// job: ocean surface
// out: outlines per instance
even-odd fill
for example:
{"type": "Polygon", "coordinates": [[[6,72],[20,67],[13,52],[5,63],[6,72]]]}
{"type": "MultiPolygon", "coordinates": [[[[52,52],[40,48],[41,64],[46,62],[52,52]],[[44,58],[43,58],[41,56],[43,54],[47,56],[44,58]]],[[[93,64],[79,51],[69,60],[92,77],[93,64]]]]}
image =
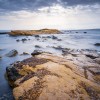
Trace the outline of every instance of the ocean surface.
{"type": "MultiPolygon", "coordinates": [[[[24,52],[26,52],[30,54],[35,50],[40,50],[53,53],[59,55],[63,54],[62,53],[61,51],[54,48],[52,47],[55,47],[60,46],[64,48],[79,49],[87,49],[98,50],[96,51],[100,52],[100,46],[96,46],[93,44],[98,43],[100,43],[100,30],[66,30],[61,32],[63,32],[63,34],[58,34],[52,35],[46,34],[48,35],[40,35],[39,39],[34,36],[15,36],[17,37],[10,36],[7,34],[0,34],[0,56],[2,56],[2,58],[0,60],[0,100],[13,100],[12,92],[12,88],[11,88],[6,80],[5,76],[6,68],[10,64],[16,61],[20,61],[26,58],[31,57],[31,55],[19,55],[22,54],[24,52]],[[5,54],[14,49],[16,49],[18,51],[18,55],[14,57],[6,57],[5,54]],[[59,39],[61,39],[61,41],[56,40],[58,39],[47,38],[47,36],[55,36],[59,39]],[[20,40],[24,39],[24,38],[28,40],[24,42],[20,41],[18,42],[15,40],[20,40]],[[34,46],[37,45],[41,47],[39,48],[34,46]]],[[[4,30],[2,31],[0,31],[1,32],[5,32],[4,30]]]]}

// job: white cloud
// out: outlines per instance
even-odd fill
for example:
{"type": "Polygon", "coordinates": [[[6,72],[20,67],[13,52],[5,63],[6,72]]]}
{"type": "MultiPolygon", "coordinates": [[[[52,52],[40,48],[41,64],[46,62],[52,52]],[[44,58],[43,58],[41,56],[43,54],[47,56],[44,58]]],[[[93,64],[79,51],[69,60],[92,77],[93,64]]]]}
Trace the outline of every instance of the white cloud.
{"type": "Polygon", "coordinates": [[[40,8],[36,11],[29,11],[25,10],[17,11],[10,12],[10,13],[6,15],[0,16],[0,29],[32,29],[47,28],[51,28],[66,29],[70,29],[87,28],[95,28],[100,27],[99,21],[100,13],[99,14],[100,9],[100,5],[95,4],[97,5],[85,6],[68,7],[65,8],[60,5],[57,4],[57,5],[54,4],[53,6],[40,8]],[[92,11],[97,10],[94,12],[92,11]]]}

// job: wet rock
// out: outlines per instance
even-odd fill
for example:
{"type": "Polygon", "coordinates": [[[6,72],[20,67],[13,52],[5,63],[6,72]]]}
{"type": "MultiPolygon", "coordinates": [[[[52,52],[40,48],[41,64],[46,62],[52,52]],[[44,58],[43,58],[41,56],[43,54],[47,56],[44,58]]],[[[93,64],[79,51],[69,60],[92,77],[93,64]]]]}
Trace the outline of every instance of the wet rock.
{"type": "Polygon", "coordinates": [[[8,53],[5,55],[8,57],[13,57],[17,55],[18,53],[18,51],[14,49],[15,50],[12,50],[8,53]]]}
{"type": "Polygon", "coordinates": [[[9,81],[10,86],[15,87],[14,82],[22,76],[18,73],[18,70],[14,67],[10,66],[6,68],[6,74],[9,80],[8,83],[9,81]]]}
{"type": "Polygon", "coordinates": [[[44,53],[40,50],[35,50],[30,54],[33,56],[38,55],[42,53],[44,53]]]}
{"type": "Polygon", "coordinates": [[[51,36],[47,36],[47,38],[51,38],[51,36]]]}
{"type": "Polygon", "coordinates": [[[100,67],[92,67],[87,69],[89,70],[89,71],[95,75],[100,75],[100,67]]]}
{"type": "Polygon", "coordinates": [[[18,39],[15,41],[19,42],[21,40],[18,39]]]}
{"type": "Polygon", "coordinates": [[[23,40],[22,38],[22,42],[24,42],[28,40],[24,38],[23,40]]]}
{"type": "Polygon", "coordinates": [[[0,60],[2,57],[3,56],[0,56],[0,60]]]}
{"type": "Polygon", "coordinates": [[[37,45],[34,46],[37,48],[41,48],[41,46],[37,45]]]}
{"type": "Polygon", "coordinates": [[[71,54],[70,53],[70,48],[64,48],[62,51],[63,55],[71,54]]]}
{"type": "Polygon", "coordinates": [[[62,50],[64,49],[60,46],[56,46],[58,47],[53,46],[53,48],[58,50],[62,50]]]}
{"type": "Polygon", "coordinates": [[[62,39],[57,39],[57,41],[62,41],[62,39]]]}
{"type": "Polygon", "coordinates": [[[24,52],[20,55],[30,55],[28,54],[30,53],[24,52]]]}
{"type": "Polygon", "coordinates": [[[90,54],[86,54],[86,56],[92,59],[94,59],[98,57],[90,54]]]}
{"type": "Polygon", "coordinates": [[[39,35],[35,35],[36,39],[37,38],[41,37],[39,35]]]}
{"type": "Polygon", "coordinates": [[[96,43],[93,45],[97,46],[100,46],[100,43],[96,43]]]}
{"type": "Polygon", "coordinates": [[[59,39],[55,36],[52,36],[52,39],[59,39]]]}
{"type": "Polygon", "coordinates": [[[99,58],[95,58],[94,61],[99,64],[100,64],[100,56],[99,58]]]}

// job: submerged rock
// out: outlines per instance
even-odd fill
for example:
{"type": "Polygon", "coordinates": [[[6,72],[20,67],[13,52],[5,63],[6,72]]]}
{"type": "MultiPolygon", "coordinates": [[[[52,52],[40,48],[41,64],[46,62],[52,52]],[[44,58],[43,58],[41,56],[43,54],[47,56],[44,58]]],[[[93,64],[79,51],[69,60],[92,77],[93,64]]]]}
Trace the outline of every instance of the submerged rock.
{"type": "Polygon", "coordinates": [[[3,56],[0,56],[0,60],[2,57],[3,56]]]}
{"type": "Polygon", "coordinates": [[[28,54],[30,53],[24,52],[20,55],[30,55],[28,54]]]}
{"type": "Polygon", "coordinates": [[[59,39],[55,36],[52,36],[52,39],[59,39]]]}
{"type": "Polygon", "coordinates": [[[56,46],[58,47],[53,46],[53,48],[58,50],[62,50],[64,49],[60,46],[56,46]]]}
{"type": "Polygon", "coordinates": [[[41,37],[39,35],[35,35],[36,39],[37,38],[41,37]]]}
{"type": "Polygon", "coordinates": [[[37,48],[41,48],[41,46],[37,45],[34,46],[37,48]]]}
{"type": "Polygon", "coordinates": [[[14,49],[15,50],[12,50],[8,53],[5,55],[8,57],[12,57],[17,55],[18,53],[18,51],[14,49]]]}
{"type": "Polygon", "coordinates": [[[18,39],[15,41],[19,42],[21,40],[18,39]]]}
{"type": "Polygon", "coordinates": [[[62,39],[57,39],[57,41],[62,41],[62,39]]]}
{"type": "Polygon", "coordinates": [[[88,32],[83,32],[86,33],[88,32]]]}
{"type": "Polygon", "coordinates": [[[24,38],[23,40],[22,38],[22,42],[24,42],[28,40],[24,38]]]}
{"type": "Polygon", "coordinates": [[[100,46],[100,43],[96,43],[93,45],[97,46],[100,46]]]}

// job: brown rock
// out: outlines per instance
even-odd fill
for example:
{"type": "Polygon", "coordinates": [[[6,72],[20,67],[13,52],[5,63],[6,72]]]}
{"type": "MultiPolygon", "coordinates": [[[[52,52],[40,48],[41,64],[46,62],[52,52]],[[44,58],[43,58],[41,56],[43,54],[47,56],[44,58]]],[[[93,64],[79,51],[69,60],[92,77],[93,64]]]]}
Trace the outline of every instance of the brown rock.
{"type": "Polygon", "coordinates": [[[43,34],[57,34],[61,33],[59,30],[55,29],[42,29],[40,30],[15,30],[10,32],[9,35],[15,35],[13,36],[18,35],[30,35],[43,34]]]}

